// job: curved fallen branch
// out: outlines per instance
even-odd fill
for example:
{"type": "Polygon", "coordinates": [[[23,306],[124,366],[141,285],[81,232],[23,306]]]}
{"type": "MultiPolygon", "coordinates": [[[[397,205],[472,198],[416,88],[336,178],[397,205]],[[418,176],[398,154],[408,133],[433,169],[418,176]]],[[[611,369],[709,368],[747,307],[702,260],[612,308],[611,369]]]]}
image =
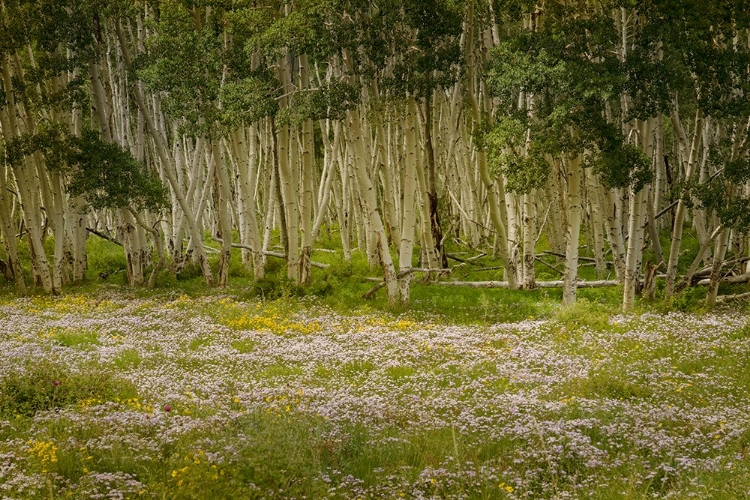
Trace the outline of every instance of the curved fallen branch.
{"type": "MultiPolygon", "coordinates": [[[[286,255],[281,252],[267,251],[263,251],[263,255],[284,259],[286,259],[286,255]]],[[[323,269],[329,268],[331,264],[327,264],[314,261],[311,261],[311,266],[323,269]]],[[[254,250],[250,246],[238,243],[233,243],[230,245],[234,248],[246,249],[252,251],[254,250]]],[[[223,240],[216,237],[212,237],[213,240],[223,245],[223,240]]]]}
{"type": "Polygon", "coordinates": [[[750,299],[750,292],[745,292],[747,293],[743,293],[731,295],[726,295],[718,296],[716,300],[717,303],[721,303],[726,302],[737,300],[750,299]]]}
{"type": "MultiPolygon", "coordinates": [[[[411,268],[411,269],[402,271],[397,274],[396,278],[400,279],[410,274],[417,272],[432,273],[430,272],[450,273],[452,269],[446,268],[411,268]]],[[[364,278],[370,281],[376,279],[380,282],[362,295],[362,299],[371,299],[379,289],[385,287],[386,282],[380,278],[364,278]]]]}
{"type": "MultiPolygon", "coordinates": [[[[461,286],[477,288],[503,288],[508,289],[509,285],[507,281],[444,281],[436,283],[439,285],[448,286],[461,286]]],[[[617,280],[597,280],[593,281],[577,281],[577,288],[595,288],[615,286],[619,284],[617,280]]],[[[561,288],[564,282],[560,279],[555,281],[535,281],[536,288],[561,288]]]]}

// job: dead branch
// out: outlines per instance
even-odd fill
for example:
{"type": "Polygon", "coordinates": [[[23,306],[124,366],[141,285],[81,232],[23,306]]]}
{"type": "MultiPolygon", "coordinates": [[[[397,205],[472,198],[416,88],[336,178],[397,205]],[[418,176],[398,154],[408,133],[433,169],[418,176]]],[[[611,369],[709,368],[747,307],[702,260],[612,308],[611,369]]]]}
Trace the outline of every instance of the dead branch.
{"type": "MultiPolygon", "coordinates": [[[[396,278],[400,279],[416,272],[420,272],[429,273],[433,272],[446,273],[450,273],[452,269],[434,268],[436,269],[428,268],[412,268],[407,270],[402,271],[397,274],[396,278]]],[[[362,299],[371,299],[377,291],[386,286],[386,281],[382,278],[364,278],[369,281],[376,279],[380,282],[362,295],[362,299]]]]}
{"type": "Polygon", "coordinates": [[[121,242],[110,236],[100,232],[92,228],[86,227],[87,232],[88,232],[117,245],[120,246],[124,246],[121,242]]]}
{"type": "Polygon", "coordinates": [[[743,293],[731,295],[726,295],[718,296],[716,300],[717,303],[729,302],[730,301],[746,299],[750,298],[750,292],[745,292],[747,293],[743,293]]]}
{"type": "MultiPolygon", "coordinates": [[[[286,255],[282,252],[266,251],[262,251],[263,255],[284,259],[286,259],[286,255]]],[[[330,264],[327,264],[314,261],[311,261],[311,266],[318,268],[325,269],[330,267],[330,264]]],[[[254,250],[250,246],[238,243],[233,243],[230,245],[234,248],[239,248],[246,249],[252,251],[254,250]]],[[[212,237],[213,240],[223,245],[223,240],[216,237],[212,237]]]]}
{"type": "MultiPolygon", "coordinates": [[[[477,288],[509,288],[508,281],[443,281],[436,284],[447,286],[463,286],[477,288]]],[[[615,286],[619,284],[617,280],[597,280],[593,281],[577,281],[577,288],[595,288],[615,286]]],[[[554,281],[537,281],[535,284],[537,288],[561,288],[564,283],[563,279],[554,281]]]]}

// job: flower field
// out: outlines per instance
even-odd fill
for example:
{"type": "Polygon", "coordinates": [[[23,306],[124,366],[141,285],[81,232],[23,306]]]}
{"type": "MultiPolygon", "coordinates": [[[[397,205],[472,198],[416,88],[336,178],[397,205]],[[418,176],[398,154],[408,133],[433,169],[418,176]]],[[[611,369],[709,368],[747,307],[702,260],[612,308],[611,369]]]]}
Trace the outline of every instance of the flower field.
{"type": "Polygon", "coordinates": [[[0,305],[0,499],[55,498],[488,498],[750,498],[750,321],[740,313],[617,316],[593,326],[568,318],[474,327],[375,315],[341,316],[310,304],[288,308],[281,303],[245,303],[229,297],[159,297],[145,299],[116,295],[67,295],[61,298],[4,299],[0,305]]]}

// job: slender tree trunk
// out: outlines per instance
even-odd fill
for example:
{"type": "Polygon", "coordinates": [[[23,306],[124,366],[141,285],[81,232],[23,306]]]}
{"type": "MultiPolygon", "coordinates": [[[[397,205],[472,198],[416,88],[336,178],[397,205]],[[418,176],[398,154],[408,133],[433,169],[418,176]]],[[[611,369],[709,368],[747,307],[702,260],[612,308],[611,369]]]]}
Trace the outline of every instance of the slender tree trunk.
{"type": "MultiPolygon", "coordinates": [[[[675,213],[666,277],[665,298],[670,299],[675,291],[679,255],[681,246],[686,207],[685,200],[680,197],[675,213]]],[[[696,112],[694,131],[689,151],[687,151],[687,138],[683,129],[675,106],[672,115],[673,125],[678,135],[682,157],[685,164],[685,179],[689,180],[692,176],[693,169],[698,153],[702,131],[703,114],[699,108],[696,112]]]]}
{"type": "Polygon", "coordinates": [[[648,194],[646,189],[642,189],[636,193],[632,192],[630,197],[629,234],[627,249],[625,272],[623,301],[622,312],[630,312],[634,307],[636,287],[640,277],[640,270],[639,263],[643,240],[644,201],[648,204],[648,194]]]}
{"type": "Polygon", "coordinates": [[[566,255],[563,294],[563,305],[570,305],[576,302],[578,262],[578,251],[582,214],[580,185],[581,181],[581,156],[579,155],[572,159],[568,160],[568,178],[567,193],[568,205],[567,209],[568,221],[566,240],[566,255]]]}
{"type": "MultiPolygon", "coordinates": [[[[174,169],[174,162],[170,155],[165,142],[149,112],[140,86],[136,83],[133,87],[136,102],[144,117],[146,127],[153,139],[157,155],[161,161],[166,176],[184,216],[190,231],[190,235],[195,249],[195,254],[201,268],[204,279],[210,287],[214,282],[213,274],[209,265],[203,242],[203,237],[200,231],[196,220],[178,182],[174,169]]],[[[131,59],[119,20],[116,27],[120,47],[126,67],[132,67],[131,59]]]]}
{"type": "Polygon", "coordinates": [[[384,273],[388,302],[394,304],[399,302],[399,289],[395,267],[389,251],[385,229],[378,208],[375,188],[367,172],[367,164],[364,160],[364,143],[361,130],[359,114],[358,110],[348,111],[351,139],[350,144],[354,151],[354,160],[350,168],[353,168],[360,189],[365,217],[370,221],[381,265],[384,273]]]}
{"type": "Polygon", "coordinates": [[[730,228],[724,228],[716,241],[716,248],[714,253],[708,290],[707,292],[706,301],[708,305],[715,305],[718,293],[718,290],[721,277],[721,271],[725,256],[727,251],[730,233],[730,228]]]}
{"type": "Polygon", "coordinates": [[[218,285],[224,287],[228,285],[229,267],[231,256],[232,233],[229,212],[229,204],[232,202],[230,192],[228,176],[221,152],[220,144],[218,140],[213,140],[211,144],[211,154],[215,179],[215,186],[217,190],[217,205],[216,209],[219,220],[218,228],[219,228],[222,245],[219,257],[218,276],[218,285]]]}
{"type": "Polygon", "coordinates": [[[403,178],[401,235],[399,249],[399,274],[403,276],[399,278],[399,294],[401,302],[405,304],[409,302],[411,273],[403,273],[411,269],[416,219],[415,208],[415,195],[418,187],[417,180],[417,139],[415,102],[410,98],[404,126],[405,130],[405,152],[406,158],[403,178]]]}
{"type": "Polygon", "coordinates": [[[429,204],[430,225],[432,233],[432,240],[435,246],[435,253],[442,268],[448,268],[447,257],[442,245],[443,235],[438,204],[439,198],[438,199],[435,154],[432,138],[432,128],[433,124],[432,111],[433,101],[431,91],[424,99],[425,117],[423,127],[423,134],[424,148],[426,155],[426,169],[427,193],[429,204]]]}
{"type": "Polygon", "coordinates": [[[535,263],[536,223],[536,217],[535,208],[532,197],[532,193],[525,193],[523,196],[523,280],[522,288],[526,289],[535,289],[535,263]]]}

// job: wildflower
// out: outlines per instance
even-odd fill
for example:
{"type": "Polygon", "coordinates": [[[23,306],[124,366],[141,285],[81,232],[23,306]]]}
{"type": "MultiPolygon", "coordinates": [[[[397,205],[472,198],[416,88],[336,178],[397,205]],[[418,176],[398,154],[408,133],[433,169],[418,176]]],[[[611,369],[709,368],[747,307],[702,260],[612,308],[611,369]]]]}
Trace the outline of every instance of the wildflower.
{"type": "Polygon", "coordinates": [[[170,412],[172,409],[171,405],[167,404],[166,403],[163,408],[165,412],[170,412]]]}

